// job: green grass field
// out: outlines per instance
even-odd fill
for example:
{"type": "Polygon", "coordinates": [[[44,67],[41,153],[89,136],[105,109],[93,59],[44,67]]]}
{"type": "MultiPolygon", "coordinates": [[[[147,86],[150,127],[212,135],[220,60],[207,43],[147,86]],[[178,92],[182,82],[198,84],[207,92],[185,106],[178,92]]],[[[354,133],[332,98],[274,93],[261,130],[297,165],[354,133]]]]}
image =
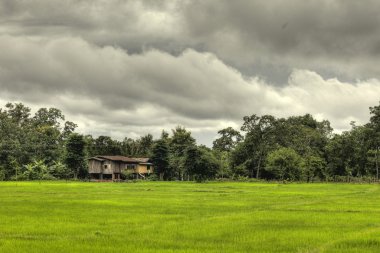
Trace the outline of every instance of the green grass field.
{"type": "Polygon", "coordinates": [[[380,252],[380,185],[321,184],[209,183],[204,184],[171,182],[115,183],[18,182],[2,182],[0,186],[0,252],[195,252],[380,252]]]}

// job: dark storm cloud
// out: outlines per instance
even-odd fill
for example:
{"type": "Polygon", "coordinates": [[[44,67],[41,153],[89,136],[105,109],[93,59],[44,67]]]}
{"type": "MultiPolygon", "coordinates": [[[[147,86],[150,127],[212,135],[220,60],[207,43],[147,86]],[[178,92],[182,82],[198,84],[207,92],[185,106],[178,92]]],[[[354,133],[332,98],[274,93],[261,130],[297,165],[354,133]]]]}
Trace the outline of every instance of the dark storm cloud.
{"type": "Polygon", "coordinates": [[[197,50],[212,52],[225,61],[249,75],[258,74],[274,79],[267,72],[280,76],[275,81],[284,83],[292,68],[307,68],[328,74],[332,73],[343,78],[357,78],[380,77],[380,71],[374,66],[380,51],[380,39],[377,35],[380,31],[380,17],[377,13],[380,6],[380,2],[371,0],[363,1],[322,0],[314,1],[293,0],[287,1],[249,1],[241,0],[231,1],[227,0],[189,1],[49,1],[45,0],[25,1],[3,0],[0,5],[1,23],[5,31],[13,34],[49,36],[78,36],[101,46],[108,45],[121,47],[131,52],[140,53],[148,48],[156,48],[177,55],[189,47],[197,50]]]}
{"type": "Polygon", "coordinates": [[[334,1],[330,0],[310,1],[245,1],[241,0],[175,1],[68,1],[36,0],[32,1],[0,0],[0,101],[27,101],[34,106],[54,106],[62,109],[81,125],[83,132],[108,133],[121,137],[124,131],[137,135],[149,132],[160,132],[162,128],[170,128],[178,124],[186,126],[203,138],[228,125],[239,126],[242,116],[254,113],[285,116],[310,112],[320,119],[329,118],[337,129],[345,129],[351,120],[365,122],[368,118],[368,107],[377,103],[380,91],[378,62],[377,58],[380,52],[380,25],[378,11],[380,3],[376,1],[334,1]]]}
{"type": "Polygon", "coordinates": [[[137,111],[142,108],[146,107],[150,110],[157,109],[178,116],[195,119],[237,119],[243,115],[236,110],[244,107],[249,99],[253,90],[250,84],[245,82],[237,71],[225,65],[213,55],[198,53],[190,49],[177,57],[159,51],[153,50],[140,55],[130,55],[121,49],[110,47],[101,48],[90,44],[78,38],[69,38],[48,40],[44,39],[24,37],[0,36],[0,47],[9,49],[0,52],[0,86],[3,90],[13,93],[25,94],[25,99],[34,100],[43,98],[55,100],[54,96],[63,94],[81,96],[88,98],[92,98],[104,107],[113,110],[137,111]]]}
{"type": "Polygon", "coordinates": [[[4,30],[12,34],[26,35],[57,36],[79,36],[93,43],[100,45],[109,45],[122,47],[131,51],[141,52],[144,47],[162,47],[172,51],[171,47],[177,43],[169,42],[173,37],[174,30],[171,23],[171,13],[177,8],[174,1],[167,2],[161,1],[121,1],[117,0],[103,1],[79,1],[75,0],[59,1],[41,0],[29,1],[5,0],[0,2],[0,21],[3,26],[4,30]]]}
{"type": "Polygon", "coordinates": [[[276,71],[276,66],[284,66],[290,69],[295,68],[307,68],[329,72],[333,71],[338,75],[354,78],[378,77],[380,73],[373,65],[377,60],[377,49],[380,41],[378,37],[380,26],[380,18],[377,12],[380,6],[380,1],[332,1],[328,0],[314,1],[238,1],[199,1],[193,2],[184,10],[185,22],[188,33],[200,43],[204,43],[208,49],[215,52],[221,57],[238,65],[250,65],[261,64],[276,71]]]}
{"type": "Polygon", "coordinates": [[[64,108],[72,114],[85,115],[98,122],[104,120],[111,124],[122,124],[132,126],[161,126],[167,124],[175,125],[179,123],[194,127],[204,127],[222,122],[237,122],[245,115],[253,113],[272,113],[280,116],[310,112],[319,113],[323,117],[333,116],[337,121],[342,120],[351,113],[361,116],[363,107],[358,110],[354,108],[362,98],[374,104],[379,93],[378,81],[374,80],[353,84],[345,84],[336,80],[325,80],[316,73],[308,71],[294,71],[284,88],[274,88],[262,80],[255,78],[246,78],[237,70],[228,66],[214,55],[209,53],[201,53],[188,49],[177,57],[158,50],[150,50],[138,55],[132,55],[119,48],[109,47],[100,47],[89,43],[80,38],[72,37],[52,39],[14,36],[0,36],[0,47],[8,49],[0,52],[0,86],[1,90],[23,101],[55,104],[59,107],[64,108]],[[339,95],[346,105],[339,109],[340,115],[335,114],[334,102],[339,95]],[[318,110],[323,106],[322,115],[318,110]]]}

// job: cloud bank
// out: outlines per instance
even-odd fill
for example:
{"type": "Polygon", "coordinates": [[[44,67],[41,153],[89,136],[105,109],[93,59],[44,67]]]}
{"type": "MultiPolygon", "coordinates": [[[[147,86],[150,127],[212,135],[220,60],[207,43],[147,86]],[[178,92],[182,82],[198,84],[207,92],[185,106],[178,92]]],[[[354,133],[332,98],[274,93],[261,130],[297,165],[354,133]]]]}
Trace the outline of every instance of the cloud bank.
{"type": "Polygon", "coordinates": [[[377,67],[378,57],[380,53],[380,41],[377,35],[380,31],[379,1],[371,0],[355,1],[333,0],[314,0],[310,1],[296,0],[283,1],[207,0],[137,1],[100,0],[86,1],[69,0],[65,1],[47,0],[22,1],[18,0],[0,0],[0,32],[12,35],[25,35],[47,37],[79,37],[92,44],[100,46],[116,46],[133,53],[141,53],[148,49],[154,48],[177,56],[189,47],[200,52],[209,52],[215,54],[218,58],[237,69],[245,75],[252,76],[258,75],[277,85],[283,85],[294,68],[316,71],[326,78],[337,78],[353,82],[357,79],[380,78],[380,71],[377,67]]]}
{"type": "Polygon", "coordinates": [[[314,71],[304,69],[294,68],[288,78],[281,86],[275,85],[255,75],[248,76],[225,62],[214,53],[202,52],[189,48],[176,55],[157,49],[147,49],[138,54],[129,52],[122,47],[97,45],[77,36],[63,36],[59,37],[8,35],[0,35],[0,48],[7,48],[0,51],[0,96],[2,101],[22,101],[33,107],[44,106],[52,106],[62,109],[67,118],[79,123],[81,132],[96,134],[108,134],[119,139],[126,136],[135,137],[150,132],[157,134],[163,129],[172,128],[179,124],[188,127],[199,138],[201,143],[210,144],[218,129],[231,125],[235,127],[239,126],[243,116],[253,114],[271,114],[280,117],[310,113],[321,119],[330,119],[333,127],[339,130],[347,129],[350,121],[365,123],[369,118],[368,107],[378,104],[380,89],[380,82],[377,78],[359,80],[352,82],[344,82],[334,78],[327,79],[314,71]]]}

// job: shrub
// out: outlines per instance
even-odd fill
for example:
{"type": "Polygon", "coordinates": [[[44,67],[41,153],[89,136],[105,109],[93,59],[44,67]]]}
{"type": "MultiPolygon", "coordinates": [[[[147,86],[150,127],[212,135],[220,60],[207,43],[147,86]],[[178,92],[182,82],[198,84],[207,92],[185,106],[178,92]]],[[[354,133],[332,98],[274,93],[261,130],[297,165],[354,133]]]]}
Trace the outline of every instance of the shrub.
{"type": "Polygon", "coordinates": [[[151,181],[159,181],[159,176],[156,174],[151,174],[145,178],[148,180],[151,181]]]}
{"type": "Polygon", "coordinates": [[[269,154],[267,158],[267,169],[275,175],[277,179],[284,180],[288,180],[292,181],[300,179],[302,158],[296,153],[296,151],[290,148],[281,148],[274,151],[269,154]]]}

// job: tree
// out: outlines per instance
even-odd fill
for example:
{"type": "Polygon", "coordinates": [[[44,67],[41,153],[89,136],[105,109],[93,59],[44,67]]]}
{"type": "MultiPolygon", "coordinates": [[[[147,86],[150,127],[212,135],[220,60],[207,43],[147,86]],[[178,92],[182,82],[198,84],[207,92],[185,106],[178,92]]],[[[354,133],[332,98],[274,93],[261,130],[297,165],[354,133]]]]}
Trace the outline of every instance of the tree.
{"type": "Polygon", "coordinates": [[[63,134],[61,132],[61,123],[66,119],[60,110],[55,108],[40,108],[35,114],[31,121],[33,127],[34,133],[31,137],[34,145],[33,149],[34,151],[34,155],[37,160],[44,160],[46,164],[50,165],[55,161],[62,159],[61,155],[64,150],[63,137],[62,139],[63,134]]]}
{"type": "Polygon", "coordinates": [[[225,151],[223,151],[213,150],[213,154],[219,163],[219,167],[218,174],[219,177],[224,178],[232,176],[231,156],[231,152],[225,151]]]}
{"type": "Polygon", "coordinates": [[[54,164],[49,167],[49,172],[53,177],[61,179],[67,179],[73,177],[73,173],[69,169],[67,166],[59,161],[60,162],[55,162],[54,164]]]}
{"type": "Polygon", "coordinates": [[[94,140],[94,151],[92,151],[96,153],[96,155],[120,155],[122,152],[122,145],[117,141],[108,136],[100,136],[94,140]]]}
{"type": "Polygon", "coordinates": [[[221,136],[213,142],[213,152],[214,156],[218,158],[219,164],[219,169],[218,173],[221,178],[231,175],[232,171],[231,160],[231,153],[236,147],[244,139],[240,132],[236,130],[231,127],[228,127],[217,132],[221,136]]]}
{"type": "Polygon", "coordinates": [[[66,152],[65,163],[69,169],[73,174],[75,179],[80,178],[84,178],[87,174],[87,166],[85,149],[86,147],[86,143],[83,136],[75,133],[70,135],[67,141],[66,146],[66,152]]]}
{"type": "Polygon", "coordinates": [[[21,126],[28,123],[30,120],[30,111],[32,110],[21,103],[17,103],[13,104],[11,103],[7,103],[5,106],[7,115],[11,118],[13,122],[14,122],[19,126],[21,126]]]}
{"type": "Polygon", "coordinates": [[[327,171],[326,170],[326,161],[322,158],[318,156],[313,155],[309,155],[302,159],[301,165],[304,179],[308,182],[312,181],[316,176],[320,179],[326,179],[329,175],[327,171]]]}
{"type": "Polygon", "coordinates": [[[284,180],[290,180],[292,181],[300,179],[301,171],[301,163],[302,159],[296,152],[296,151],[290,148],[283,148],[270,152],[267,159],[267,169],[273,173],[277,179],[284,180]]]}
{"type": "Polygon", "coordinates": [[[78,125],[70,121],[66,121],[64,125],[64,126],[62,134],[62,139],[65,140],[73,133],[74,133],[75,130],[78,125]]]}
{"type": "Polygon", "coordinates": [[[155,171],[155,173],[159,176],[160,180],[166,179],[170,172],[169,161],[169,150],[167,142],[165,139],[160,139],[158,140],[157,140],[153,147],[152,152],[152,156],[151,158],[154,165],[155,171]]]}
{"type": "Polygon", "coordinates": [[[16,177],[14,177],[14,179],[19,180],[52,180],[56,179],[54,176],[49,173],[49,169],[47,165],[46,167],[45,161],[41,160],[37,161],[38,160],[35,160],[31,163],[23,166],[23,167],[22,171],[20,175],[16,177]]]}
{"type": "Polygon", "coordinates": [[[183,181],[185,174],[189,175],[188,174],[184,166],[184,160],[186,150],[190,147],[195,145],[195,139],[191,136],[191,132],[187,131],[184,127],[179,126],[172,130],[172,136],[169,142],[169,150],[170,154],[169,159],[170,166],[172,171],[177,174],[177,177],[183,181]]]}
{"type": "Polygon", "coordinates": [[[320,156],[324,153],[326,144],[331,136],[331,130],[330,123],[326,120],[319,122],[313,118],[310,114],[306,114],[302,116],[293,116],[286,119],[278,119],[276,123],[276,141],[280,146],[287,147],[294,149],[297,153],[303,156],[311,153],[320,156]]]}
{"type": "Polygon", "coordinates": [[[377,182],[379,179],[379,168],[380,138],[380,105],[377,106],[371,107],[370,108],[370,114],[371,114],[369,126],[371,128],[372,132],[371,137],[372,137],[371,146],[375,151],[375,158],[376,178],[377,182]]]}
{"type": "Polygon", "coordinates": [[[260,176],[260,171],[262,167],[268,152],[276,147],[275,143],[276,129],[276,120],[273,116],[269,115],[264,115],[260,117],[254,114],[248,117],[247,116],[243,118],[244,122],[241,128],[242,131],[246,132],[246,135],[244,139],[243,145],[244,146],[238,149],[244,148],[248,151],[243,153],[247,154],[247,156],[244,160],[245,167],[247,168],[250,173],[250,177],[254,177],[254,171],[256,171],[256,178],[258,179],[260,176]]]}
{"type": "Polygon", "coordinates": [[[364,126],[356,126],[352,121],[352,129],[349,131],[345,131],[341,134],[335,134],[328,142],[325,148],[326,152],[326,159],[332,176],[345,176],[350,177],[355,176],[357,177],[369,174],[370,155],[369,151],[371,148],[371,144],[373,140],[371,136],[372,136],[371,128],[364,126]]]}
{"type": "Polygon", "coordinates": [[[140,147],[139,150],[139,156],[146,157],[152,156],[151,155],[153,144],[153,137],[151,134],[147,134],[147,135],[141,137],[138,141],[140,147]]]}
{"type": "Polygon", "coordinates": [[[218,135],[222,135],[213,142],[213,149],[216,150],[221,151],[225,151],[229,152],[234,149],[239,142],[242,141],[243,138],[239,131],[236,130],[231,127],[229,127],[218,131],[218,135]]]}
{"type": "Polygon", "coordinates": [[[96,147],[95,140],[92,135],[86,135],[85,134],[84,139],[86,143],[87,156],[92,157],[98,155],[96,147]]]}
{"type": "Polygon", "coordinates": [[[194,177],[196,181],[203,181],[215,177],[219,166],[218,162],[211,151],[205,147],[189,146],[186,150],[184,160],[184,166],[189,174],[190,176],[194,177]]]}
{"type": "Polygon", "coordinates": [[[139,156],[139,150],[140,148],[139,143],[132,139],[127,137],[125,137],[121,144],[122,150],[122,154],[126,156],[136,157],[139,156]]]}

